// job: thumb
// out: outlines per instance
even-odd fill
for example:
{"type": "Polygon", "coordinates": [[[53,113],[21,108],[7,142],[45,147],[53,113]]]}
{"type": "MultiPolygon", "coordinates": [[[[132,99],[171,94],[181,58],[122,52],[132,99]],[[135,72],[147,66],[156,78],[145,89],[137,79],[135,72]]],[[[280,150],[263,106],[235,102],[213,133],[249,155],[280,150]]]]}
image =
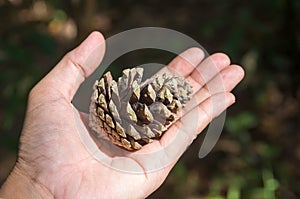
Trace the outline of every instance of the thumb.
{"type": "Polygon", "coordinates": [[[40,95],[44,93],[43,97],[59,98],[63,97],[70,102],[75,94],[81,83],[95,70],[102,60],[104,55],[105,49],[105,42],[104,38],[102,34],[98,32],[92,32],[78,47],[67,53],[59,63],[39,82],[33,90],[38,90],[40,95]]]}

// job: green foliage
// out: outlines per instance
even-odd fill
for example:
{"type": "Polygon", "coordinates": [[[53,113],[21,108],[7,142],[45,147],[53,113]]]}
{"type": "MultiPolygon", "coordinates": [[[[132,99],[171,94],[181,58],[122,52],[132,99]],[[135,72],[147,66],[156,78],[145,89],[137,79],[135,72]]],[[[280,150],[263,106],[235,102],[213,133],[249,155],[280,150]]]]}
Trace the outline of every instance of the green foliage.
{"type": "Polygon", "coordinates": [[[251,190],[250,195],[251,198],[257,198],[272,199],[276,199],[276,190],[278,189],[279,185],[278,181],[273,177],[272,171],[266,169],[262,171],[262,173],[263,187],[253,188],[255,189],[251,190]]]}
{"type": "Polygon", "coordinates": [[[239,141],[244,143],[248,141],[249,137],[249,130],[257,125],[257,121],[258,119],[256,115],[250,112],[245,111],[240,113],[235,116],[231,116],[227,117],[226,124],[225,122],[225,127],[228,131],[234,138],[239,140],[239,141]]]}

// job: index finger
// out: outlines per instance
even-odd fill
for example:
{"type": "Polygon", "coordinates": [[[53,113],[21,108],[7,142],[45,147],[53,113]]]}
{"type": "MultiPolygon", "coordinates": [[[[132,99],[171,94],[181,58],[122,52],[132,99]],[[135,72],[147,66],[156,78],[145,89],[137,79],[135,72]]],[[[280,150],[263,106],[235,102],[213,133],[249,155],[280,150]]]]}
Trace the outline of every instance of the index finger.
{"type": "Polygon", "coordinates": [[[169,73],[182,76],[185,77],[189,76],[192,72],[203,59],[204,59],[205,55],[202,49],[195,47],[188,49],[180,54],[176,57],[165,67],[160,70],[157,74],[169,73]]]}

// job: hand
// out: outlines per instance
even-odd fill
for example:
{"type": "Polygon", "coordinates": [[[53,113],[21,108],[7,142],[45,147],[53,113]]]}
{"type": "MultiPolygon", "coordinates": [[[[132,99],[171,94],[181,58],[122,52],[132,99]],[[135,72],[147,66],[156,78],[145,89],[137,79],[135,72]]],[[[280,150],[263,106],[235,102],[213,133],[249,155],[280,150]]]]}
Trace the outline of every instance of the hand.
{"type": "MultiPolygon", "coordinates": [[[[176,58],[159,73],[167,71],[185,76],[190,82],[194,89],[194,96],[184,110],[182,118],[175,123],[163,136],[160,140],[147,145],[141,150],[120,158],[125,161],[132,161],[141,168],[142,174],[135,174],[119,171],[98,162],[93,155],[89,153],[79,137],[78,131],[88,133],[85,120],[86,115],[77,111],[71,103],[73,97],[81,83],[96,69],[102,58],[101,53],[91,56],[96,47],[104,42],[103,36],[97,32],[93,32],[81,45],[66,55],[47,76],[42,79],[30,92],[25,120],[20,140],[20,146],[18,160],[12,172],[2,187],[0,195],[6,198],[145,198],[160,186],[180,156],[197,135],[207,126],[212,119],[218,115],[234,102],[235,98],[230,92],[243,77],[244,73],[240,66],[230,64],[229,58],[225,55],[220,53],[212,55],[204,60],[204,54],[200,49],[194,48],[189,49],[176,58]],[[166,158],[169,158],[170,164],[151,172],[147,168],[147,158],[144,154],[159,149],[164,151],[166,158]],[[222,99],[224,103],[220,103],[212,108],[211,103],[214,99],[222,99]],[[219,81],[223,81],[222,90],[219,89],[219,81]],[[173,137],[180,137],[180,142],[174,141],[173,137]],[[181,125],[187,121],[191,125],[181,125]],[[197,116],[196,121],[189,118],[197,116]],[[78,120],[73,114],[80,116],[78,120]]],[[[116,158],[110,156],[112,163],[116,158]]]]}

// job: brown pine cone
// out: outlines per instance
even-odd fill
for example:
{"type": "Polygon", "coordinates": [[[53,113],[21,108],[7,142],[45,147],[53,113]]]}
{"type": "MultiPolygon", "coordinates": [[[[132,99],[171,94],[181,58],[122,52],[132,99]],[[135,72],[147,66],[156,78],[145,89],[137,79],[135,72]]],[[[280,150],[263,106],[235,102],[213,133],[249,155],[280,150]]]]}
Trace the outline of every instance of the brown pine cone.
{"type": "Polygon", "coordinates": [[[90,126],[99,136],[103,131],[113,143],[128,150],[138,150],[144,145],[151,142],[155,139],[160,138],[165,131],[178,119],[177,113],[186,103],[190,98],[193,91],[189,83],[182,77],[177,77],[167,74],[159,75],[147,80],[142,84],[143,68],[124,69],[122,77],[116,82],[108,71],[100,80],[95,82],[94,88],[94,92],[91,99],[90,112],[90,126]]]}

